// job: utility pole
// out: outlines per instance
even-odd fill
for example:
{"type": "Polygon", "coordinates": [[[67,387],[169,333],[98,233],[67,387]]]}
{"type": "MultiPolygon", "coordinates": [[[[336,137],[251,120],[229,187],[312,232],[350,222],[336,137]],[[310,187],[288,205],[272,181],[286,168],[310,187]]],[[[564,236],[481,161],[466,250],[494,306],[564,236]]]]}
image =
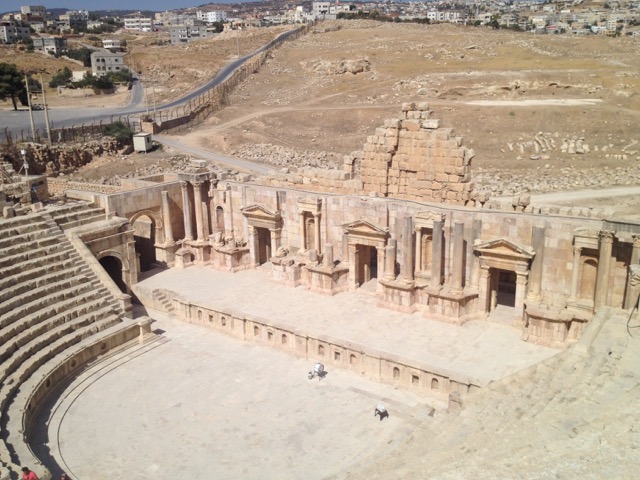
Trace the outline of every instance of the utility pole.
{"type": "Polygon", "coordinates": [[[30,119],[30,123],[32,136],[32,141],[35,141],[35,127],[32,107],[29,86],[29,81],[28,74],[25,73],[25,81],[27,96],[28,106],[30,119]]]}
{"type": "Polygon", "coordinates": [[[156,106],[155,87],[155,81],[152,81],[152,91],[153,105],[154,119],[154,123],[156,119],[156,106]]]}
{"type": "Polygon", "coordinates": [[[42,90],[43,97],[43,101],[45,113],[46,125],[47,135],[49,142],[49,144],[53,143],[51,132],[50,121],[47,102],[46,99],[45,85],[42,73],[40,73],[42,90]]]}

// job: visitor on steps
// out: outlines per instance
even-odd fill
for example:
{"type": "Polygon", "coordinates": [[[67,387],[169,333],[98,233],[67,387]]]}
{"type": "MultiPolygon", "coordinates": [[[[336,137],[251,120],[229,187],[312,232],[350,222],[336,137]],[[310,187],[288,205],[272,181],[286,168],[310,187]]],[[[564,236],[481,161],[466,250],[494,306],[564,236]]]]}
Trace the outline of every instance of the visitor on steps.
{"type": "Polygon", "coordinates": [[[22,480],[39,480],[36,474],[27,467],[23,467],[22,470],[22,480]]]}

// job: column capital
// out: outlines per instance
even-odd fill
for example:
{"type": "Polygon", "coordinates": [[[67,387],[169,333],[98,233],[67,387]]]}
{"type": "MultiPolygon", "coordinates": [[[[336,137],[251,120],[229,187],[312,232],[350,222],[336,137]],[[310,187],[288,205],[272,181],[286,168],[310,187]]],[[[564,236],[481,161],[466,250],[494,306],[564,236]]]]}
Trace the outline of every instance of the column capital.
{"type": "Polygon", "coordinates": [[[634,248],[640,248],[640,234],[634,234],[630,237],[632,237],[633,245],[634,248]]]}
{"type": "Polygon", "coordinates": [[[601,243],[612,243],[615,233],[614,231],[606,230],[601,230],[599,233],[599,238],[601,243]]]}
{"type": "Polygon", "coordinates": [[[205,183],[202,181],[195,181],[191,183],[194,187],[199,189],[205,183]]]}
{"type": "Polygon", "coordinates": [[[185,181],[180,181],[180,185],[183,190],[187,188],[189,184],[189,182],[185,181]]]}
{"type": "Polygon", "coordinates": [[[579,256],[581,253],[583,247],[579,246],[574,246],[573,249],[574,255],[579,256]]]}

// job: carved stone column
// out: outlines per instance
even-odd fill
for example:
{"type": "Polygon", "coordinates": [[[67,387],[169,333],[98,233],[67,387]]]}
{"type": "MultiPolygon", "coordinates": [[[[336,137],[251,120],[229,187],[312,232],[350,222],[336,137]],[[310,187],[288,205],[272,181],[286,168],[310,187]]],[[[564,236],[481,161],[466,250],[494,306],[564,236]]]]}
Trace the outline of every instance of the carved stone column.
{"type": "Polygon", "coordinates": [[[432,261],[431,284],[432,287],[437,287],[441,286],[442,278],[442,261],[443,239],[443,221],[434,221],[433,224],[432,255],[432,261]]]}
{"type": "Polygon", "coordinates": [[[468,243],[467,259],[469,275],[469,287],[474,288],[478,288],[479,276],[479,259],[474,254],[474,248],[475,242],[479,240],[481,236],[482,226],[482,221],[474,218],[473,223],[471,239],[468,243]]]}
{"type": "Polygon", "coordinates": [[[184,226],[185,234],[185,240],[193,240],[193,233],[191,217],[191,208],[189,195],[188,188],[188,182],[182,181],[180,183],[182,191],[183,215],[184,226]]]}
{"type": "Polygon", "coordinates": [[[630,263],[631,265],[635,265],[640,263],[640,235],[636,234],[635,233],[632,237],[633,241],[633,245],[631,259],[630,263]]]}
{"type": "Polygon", "coordinates": [[[464,222],[456,222],[454,225],[453,237],[452,282],[451,290],[455,293],[462,293],[463,289],[464,263],[464,222]]]}
{"type": "Polygon", "coordinates": [[[528,287],[527,298],[536,301],[541,300],[541,288],[543,268],[545,237],[545,227],[533,227],[532,238],[532,246],[535,252],[535,256],[532,260],[528,287]]]}
{"type": "Polygon", "coordinates": [[[414,279],[414,266],[413,249],[414,245],[413,238],[413,225],[411,217],[405,217],[403,227],[403,250],[402,254],[401,277],[403,282],[410,285],[414,279]]]}
{"type": "Polygon", "coordinates": [[[606,304],[608,296],[609,276],[611,257],[614,232],[610,231],[601,231],[599,236],[600,242],[598,268],[596,280],[596,290],[594,302],[594,307],[596,310],[606,304]]]}
{"type": "Polygon", "coordinates": [[[196,221],[197,241],[204,241],[206,237],[204,228],[204,224],[202,198],[202,188],[203,182],[197,181],[193,183],[194,195],[195,211],[196,221]]]}
{"type": "Polygon", "coordinates": [[[271,256],[274,257],[280,245],[280,243],[281,229],[277,228],[279,229],[270,229],[271,249],[271,256]]]}
{"type": "Polygon", "coordinates": [[[303,251],[307,249],[308,249],[308,245],[306,244],[305,219],[304,212],[301,212],[299,216],[300,241],[300,250],[303,251]]]}
{"type": "Polygon", "coordinates": [[[414,275],[423,270],[422,259],[422,227],[415,227],[415,266],[414,275]]]}
{"type": "Polygon", "coordinates": [[[321,251],[320,238],[320,226],[321,228],[320,221],[320,214],[316,214],[318,215],[314,215],[314,233],[315,245],[315,249],[319,252],[321,251]]]}
{"type": "Polygon", "coordinates": [[[574,246],[573,251],[573,261],[572,274],[571,285],[570,300],[576,300],[577,298],[580,279],[581,274],[580,269],[580,260],[582,248],[580,247],[574,246]]]}
{"type": "Polygon", "coordinates": [[[247,225],[248,233],[248,244],[252,263],[252,267],[259,265],[259,254],[257,246],[258,246],[258,240],[257,238],[258,234],[257,229],[251,225],[247,225]]]}
{"type": "Polygon", "coordinates": [[[516,311],[522,311],[524,308],[524,302],[526,291],[528,279],[528,272],[516,272],[516,282],[515,303],[515,307],[516,311]]]}
{"type": "Polygon", "coordinates": [[[165,190],[161,192],[162,209],[165,243],[167,245],[173,245],[174,243],[173,233],[172,226],[171,211],[169,201],[168,192],[165,190]]]}
{"type": "Polygon", "coordinates": [[[333,248],[332,244],[325,244],[324,246],[324,250],[322,262],[323,266],[330,268],[334,268],[333,248]]]}
{"type": "Polygon", "coordinates": [[[390,281],[395,279],[395,267],[397,252],[397,243],[396,239],[389,239],[387,246],[385,248],[385,252],[384,279],[390,281]]]}
{"type": "Polygon", "coordinates": [[[478,286],[479,290],[479,301],[480,303],[479,308],[483,311],[487,313],[490,311],[490,297],[491,291],[489,283],[490,281],[490,270],[488,266],[484,265],[480,265],[479,278],[479,282],[478,286]]]}
{"type": "Polygon", "coordinates": [[[631,309],[638,305],[638,300],[640,293],[640,265],[630,265],[627,280],[627,286],[626,290],[627,294],[625,298],[624,305],[624,309],[631,309]]]}

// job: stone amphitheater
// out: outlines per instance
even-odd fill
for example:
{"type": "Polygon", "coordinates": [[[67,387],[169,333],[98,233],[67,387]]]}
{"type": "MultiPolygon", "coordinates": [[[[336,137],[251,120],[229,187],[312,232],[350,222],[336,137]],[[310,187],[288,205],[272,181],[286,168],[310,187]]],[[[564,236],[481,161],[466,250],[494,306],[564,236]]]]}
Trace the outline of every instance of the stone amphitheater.
{"type": "Polygon", "coordinates": [[[426,103],[406,103],[396,119],[386,121],[359,151],[345,158],[341,170],[306,168],[254,177],[210,173],[205,161],[194,160],[192,170],[123,179],[119,191],[70,190],[50,198],[45,175],[17,175],[9,163],[2,166],[0,237],[0,404],[2,416],[0,479],[17,479],[24,464],[46,480],[66,471],[76,479],[137,478],[389,478],[635,478],[637,468],[639,371],[640,217],[591,206],[584,200],[573,206],[558,206],[523,194],[506,200],[475,194],[469,168],[475,154],[452,129],[441,127],[426,103]],[[326,366],[326,378],[307,380],[307,372],[317,361],[326,366]],[[391,416],[379,422],[371,413],[379,402],[386,406],[391,416]]]}

